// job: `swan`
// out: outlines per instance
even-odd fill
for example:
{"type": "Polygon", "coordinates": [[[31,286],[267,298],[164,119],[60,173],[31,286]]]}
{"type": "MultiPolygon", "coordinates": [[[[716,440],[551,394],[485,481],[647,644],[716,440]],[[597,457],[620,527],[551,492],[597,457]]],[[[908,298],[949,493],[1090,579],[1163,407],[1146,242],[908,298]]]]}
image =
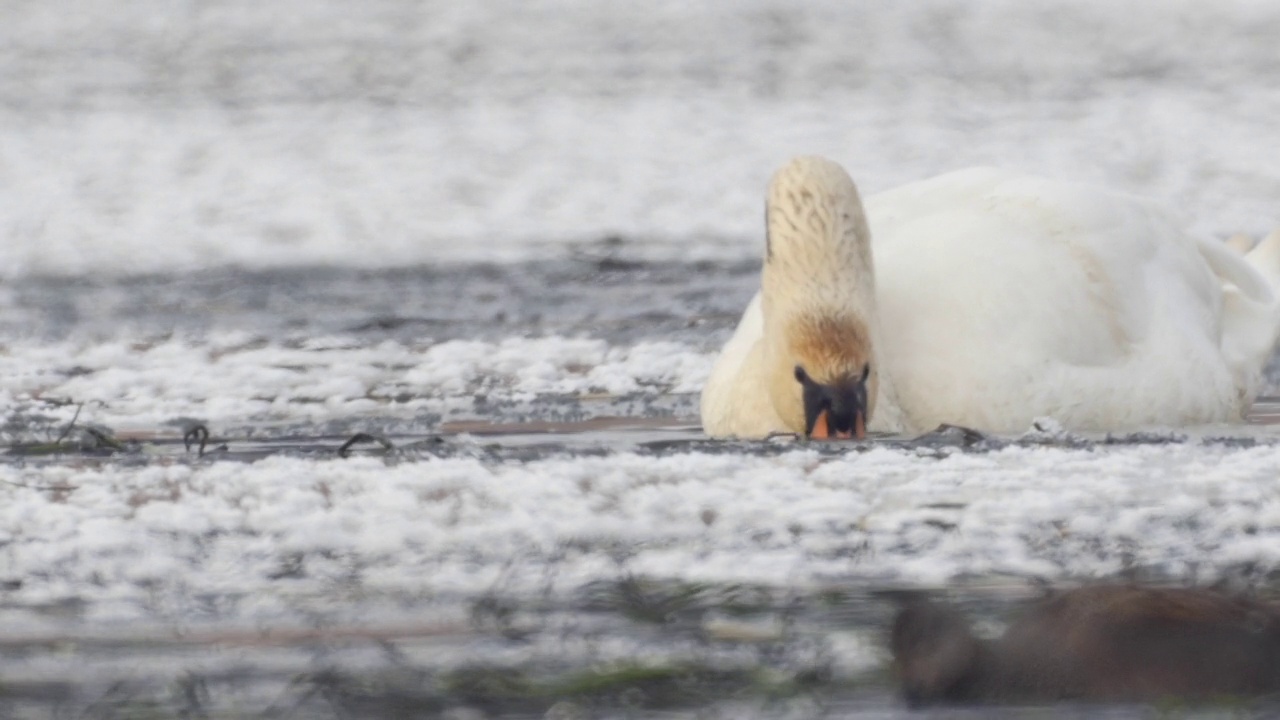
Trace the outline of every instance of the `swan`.
{"type": "Polygon", "coordinates": [[[758,438],[777,432],[827,438],[862,438],[866,432],[919,433],[946,423],[999,433],[1025,431],[1037,418],[1050,417],[1069,430],[1103,430],[1240,421],[1257,394],[1280,327],[1280,229],[1255,245],[1246,237],[1227,242],[1196,237],[1181,226],[1174,213],[1151,202],[1097,187],[991,168],[961,170],[870,196],[864,205],[848,172],[830,159],[798,156],[775,173],[768,187],[762,284],[716,361],[701,396],[701,417],[705,432],[714,437],[758,438]]]}

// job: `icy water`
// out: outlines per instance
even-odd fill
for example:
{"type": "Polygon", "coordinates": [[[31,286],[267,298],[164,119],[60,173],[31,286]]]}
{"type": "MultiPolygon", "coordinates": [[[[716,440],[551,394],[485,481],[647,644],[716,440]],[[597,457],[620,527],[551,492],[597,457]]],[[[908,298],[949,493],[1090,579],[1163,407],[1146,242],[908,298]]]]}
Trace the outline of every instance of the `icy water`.
{"type": "Polygon", "coordinates": [[[838,446],[708,441],[696,428],[697,393],[757,280],[762,189],[771,171],[795,153],[824,153],[847,165],[865,193],[972,164],[1000,165],[1103,184],[1177,206],[1203,235],[1264,234],[1277,226],[1280,4],[1258,0],[1120,3],[926,0],[886,3],[685,0],[631,5],[545,0],[481,2],[231,0],[43,3],[0,1],[0,678],[0,717],[705,718],[1266,716],[1268,705],[1016,708],[910,713],[892,692],[883,631],[901,592],[945,592],[993,633],[1017,602],[1051,585],[1120,578],[1280,591],[1280,405],[1266,399],[1246,425],[1083,437],[1045,426],[1000,439],[951,432],[838,446]]]}

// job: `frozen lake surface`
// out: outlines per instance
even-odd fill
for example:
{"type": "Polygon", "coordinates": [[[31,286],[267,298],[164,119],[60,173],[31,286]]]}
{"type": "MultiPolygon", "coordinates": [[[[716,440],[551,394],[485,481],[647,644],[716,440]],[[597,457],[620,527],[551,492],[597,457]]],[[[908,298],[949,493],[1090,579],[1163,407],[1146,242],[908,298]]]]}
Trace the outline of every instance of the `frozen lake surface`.
{"type": "MultiPolygon", "coordinates": [[[[710,442],[697,431],[697,392],[757,282],[762,186],[773,168],[794,153],[821,152],[845,162],[866,192],[969,164],[1007,165],[1112,185],[1174,203],[1206,235],[1263,234],[1280,224],[1278,7],[1272,2],[927,2],[868,8],[841,2],[683,2],[620,6],[565,2],[408,3],[154,1],[113,8],[9,2],[0,31],[0,589],[0,716],[135,715],[300,717],[901,717],[882,643],[896,593],[946,591],[991,629],[1042,585],[1120,578],[1280,591],[1280,405],[1262,402],[1251,424],[1085,438],[1042,427],[1015,437],[876,438],[859,445],[710,442]],[[212,435],[203,452],[182,440],[198,424],[212,435]],[[387,440],[358,443],[344,459],[337,449],[357,432],[387,440]]],[[[1147,717],[1150,708],[1063,706],[1052,717],[1147,717]]],[[[1253,711],[1235,706],[1187,710],[1188,718],[1253,711]]]]}

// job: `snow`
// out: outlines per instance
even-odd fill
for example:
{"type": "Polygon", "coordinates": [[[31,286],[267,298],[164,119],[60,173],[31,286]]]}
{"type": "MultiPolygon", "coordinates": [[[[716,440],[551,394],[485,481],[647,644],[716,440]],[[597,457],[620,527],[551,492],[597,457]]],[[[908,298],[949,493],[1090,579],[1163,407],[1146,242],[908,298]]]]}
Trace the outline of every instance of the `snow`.
{"type": "MultiPolygon", "coordinates": [[[[320,610],[332,607],[327,589],[341,576],[346,592],[454,597],[478,595],[500,583],[510,592],[568,592],[597,577],[656,576],[699,582],[742,582],[801,588],[833,583],[938,584],[973,576],[1037,577],[1054,580],[1112,576],[1127,569],[1181,577],[1193,566],[1200,580],[1275,569],[1280,563],[1280,449],[1273,446],[1238,449],[1189,443],[1096,451],[1017,447],[984,455],[954,454],[936,459],[887,448],[831,457],[800,449],[774,457],[690,454],[655,457],[623,453],[604,458],[549,458],[523,464],[454,459],[391,463],[372,458],[321,460],[274,457],[251,463],[167,464],[143,469],[106,465],[44,473],[11,465],[0,466],[0,526],[5,546],[1,576],[24,579],[11,602],[36,602],[89,593],[122,620],[176,612],[187,598],[209,593],[239,596],[278,593],[280,567],[298,565],[298,577],[288,582],[292,601],[320,610]],[[67,487],[55,496],[41,486],[54,483],[67,487]]],[[[278,611],[270,603],[245,613],[278,611]]]]}
{"type": "MultiPolygon", "coordinates": [[[[409,416],[426,413],[450,414],[481,393],[492,401],[534,399],[542,395],[628,395],[689,394],[698,392],[709,373],[714,355],[669,342],[642,342],[630,347],[611,347],[602,340],[571,338],[510,338],[497,342],[459,340],[433,344],[428,339],[418,344],[387,341],[370,347],[352,338],[247,338],[239,332],[163,340],[70,341],[58,343],[15,343],[0,355],[0,376],[5,378],[0,401],[11,408],[35,398],[66,398],[85,404],[81,418],[112,427],[153,427],[191,416],[212,424],[297,420],[321,420],[376,411],[409,416]],[[394,400],[405,392],[411,399],[394,400]]],[[[52,411],[54,416],[68,422],[77,408],[71,405],[52,411]]]]}

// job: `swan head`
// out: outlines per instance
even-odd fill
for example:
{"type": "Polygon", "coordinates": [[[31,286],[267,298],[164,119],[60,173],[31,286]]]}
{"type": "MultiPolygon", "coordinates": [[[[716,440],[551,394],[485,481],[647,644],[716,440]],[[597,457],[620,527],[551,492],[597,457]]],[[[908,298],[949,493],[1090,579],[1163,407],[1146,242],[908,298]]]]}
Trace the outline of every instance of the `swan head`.
{"type": "Polygon", "coordinates": [[[873,411],[878,388],[878,369],[872,343],[875,308],[875,288],[869,232],[857,189],[847,172],[838,164],[820,157],[797,157],[773,175],[766,198],[767,243],[762,276],[762,306],[771,400],[779,416],[791,430],[816,438],[863,438],[873,411]]]}
{"type": "Polygon", "coordinates": [[[792,319],[787,326],[785,355],[791,363],[791,374],[774,382],[774,403],[789,426],[808,437],[818,439],[863,439],[875,404],[878,376],[871,361],[870,346],[864,324],[851,317],[820,315],[814,317],[792,319]]]}
{"type": "Polygon", "coordinates": [[[846,439],[864,439],[866,432],[868,394],[866,382],[870,368],[869,364],[865,364],[861,376],[855,380],[846,379],[832,384],[821,384],[810,378],[803,366],[798,364],[795,368],[795,380],[801,384],[805,424],[804,434],[808,437],[846,439]]]}

